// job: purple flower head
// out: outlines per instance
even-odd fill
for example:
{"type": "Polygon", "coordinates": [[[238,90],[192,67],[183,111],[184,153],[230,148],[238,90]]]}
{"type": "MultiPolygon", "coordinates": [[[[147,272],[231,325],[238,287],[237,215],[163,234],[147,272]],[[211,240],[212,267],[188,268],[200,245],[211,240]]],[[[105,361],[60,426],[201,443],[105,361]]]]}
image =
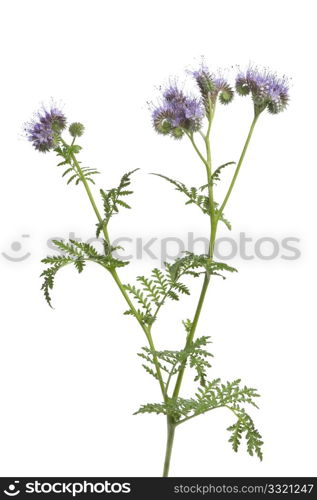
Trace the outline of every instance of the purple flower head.
{"type": "Polygon", "coordinates": [[[212,73],[209,70],[203,63],[198,70],[191,72],[191,74],[194,78],[198,86],[203,99],[207,115],[210,113],[209,106],[214,106],[218,97],[219,97],[219,101],[223,104],[227,104],[231,102],[234,96],[234,93],[231,87],[223,76],[212,73]]]}
{"type": "Polygon", "coordinates": [[[60,133],[66,126],[66,118],[62,112],[56,107],[52,107],[49,111],[43,108],[42,112],[37,113],[36,117],[26,126],[25,130],[27,138],[30,142],[32,142],[35,149],[41,152],[47,152],[57,146],[57,138],[60,133]]]}
{"type": "Polygon", "coordinates": [[[240,72],[236,79],[236,87],[237,93],[244,96],[251,93],[252,99],[254,103],[256,113],[262,112],[266,107],[271,114],[276,114],[284,110],[287,106],[289,99],[289,90],[288,81],[285,76],[281,78],[266,69],[260,70],[251,66],[244,72],[240,72]]]}
{"type": "Polygon", "coordinates": [[[194,132],[200,129],[202,120],[204,116],[204,110],[201,101],[194,97],[187,96],[174,84],[164,90],[161,104],[153,110],[152,117],[155,130],[164,135],[170,135],[175,138],[178,139],[182,137],[185,131],[194,132]]]}

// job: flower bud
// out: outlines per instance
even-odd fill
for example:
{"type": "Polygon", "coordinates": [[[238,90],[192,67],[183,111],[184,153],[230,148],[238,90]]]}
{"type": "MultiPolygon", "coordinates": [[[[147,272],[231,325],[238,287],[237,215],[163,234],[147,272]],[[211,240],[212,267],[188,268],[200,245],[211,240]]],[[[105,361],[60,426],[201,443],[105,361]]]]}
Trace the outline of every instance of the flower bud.
{"type": "Polygon", "coordinates": [[[209,69],[205,66],[203,64],[197,71],[191,72],[198,86],[202,96],[204,103],[207,115],[213,110],[208,108],[211,106],[213,108],[218,98],[219,98],[220,103],[225,105],[231,102],[234,96],[234,93],[231,87],[223,76],[219,74],[210,73],[209,69]]]}
{"type": "Polygon", "coordinates": [[[73,122],[69,127],[69,132],[72,137],[79,137],[83,135],[85,129],[84,125],[78,122],[73,122]]]}
{"type": "Polygon", "coordinates": [[[236,90],[239,95],[244,96],[249,94],[250,93],[250,89],[247,81],[246,78],[242,77],[243,76],[238,76],[236,80],[236,90]]]}
{"type": "Polygon", "coordinates": [[[173,138],[177,139],[181,139],[183,137],[184,133],[183,129],[180,127],[176,127],[172,129],[171,134],[173,138]]]}
{"type": "Polygon", "coordinates": [[[223,89],[219,94],[219,100],[221,103],[222,104],[227,104],[231,102],[234,96],[234,92],[233,91],[229,85],[225,85],[223,89]]]}

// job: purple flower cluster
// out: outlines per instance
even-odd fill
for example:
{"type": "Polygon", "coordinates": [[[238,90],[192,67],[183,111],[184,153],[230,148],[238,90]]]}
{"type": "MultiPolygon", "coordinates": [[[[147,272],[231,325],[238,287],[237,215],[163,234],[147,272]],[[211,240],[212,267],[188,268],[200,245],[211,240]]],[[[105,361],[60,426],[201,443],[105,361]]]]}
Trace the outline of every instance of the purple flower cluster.
{"type": "Polygon", "coordinates": [[[219,96],[219,101],[223,104],[227,104],[231,102],[234,96],[234,93],[231,87],[226,80],[222,76],[210,73],[209,69],[203,65],[197,70],[191,73],[196,81],[203,99],[205,106],[207,114],[210,112],[209,108],[209,104],[214,105],[219,96]]]}
{"type": "Polygon", "coordinates": [[[186,96],[176,85],[172,85],[163,92],[163,97],[161,105],[154,109],[152,115],[154,127],[157,132],[164,135],[169,135],[177,139],[181,138],[184,134],[184,131],[193,132],[200,130],[202,120],[204,116],[204,109],[201,101],[194,97],[186,96]]]}
{"type": "MultiPolygon", "coordinates": [[[[198,70],[189,72],[195,80],[202,96],[199,98],[186,96],[176,85],[172,85],[163,92],[162,103],[152,113],[154,127],[159,134],[169,135],[180,139],[186,131],[192,133],[201,129],[203,116],[207,116],[208,120],[212,118],[217,100],[225,105],[231,102],[234,96],[233,89],[221,73],[211,73],[203,63],[198,70]]],[[[251,65],[244,73],[240,71],[236,78],[236,90],[239,95],[251,94],[256,115],[266,109],[273,114],[279,113],[287,107],[289,99],[289,86],[286,77],[280,77],[266,69],[261,70],[251,65]]]]}
{"type": "Polygon", "coordinates": [[[34,148],[41,152],[47,152],[57,146],[56,140],[61,131],[66,127],[66,118],[62,112],[54,106],[49,110],[43,109],[42,113],[38,113],[36,117],[32,122],[28,124],[25,130],[28,140],[33,143],[34,148]]]}
{"type": "Polygon", "coordinates": [[[193,132],[199,131],[202,125],[202,120],[207,113],[208,118],[214,107],[217,97],[222,104],[228,104],[233,98],[234,93],[227,81],[220,75],[211,74],[203,64],[198,70],[190,73],[195,80],[200,90],[201,98],[194,97],[185,95],[176,84],[169,86],[163,93],[161,104],[153,111],[152,115],[154,127],[157,132],[164,135],[169,135],[177,139],[182,137],[186,131],[193,132]]]}
{"type": "Polygon", "coordinates": [[[267,108],[270,113],[276,114],[284,110],[287,106],[289,99],[288,90],[289,92],[287,77],[278,78],[276,74],[272,73],[266,69],[260,70],[258,68],[250,67],[244,72],[240,72],[236,79],[236,89],[238,94],[245,95],[251,93],[255,108],[257,114],[267,108]]]}

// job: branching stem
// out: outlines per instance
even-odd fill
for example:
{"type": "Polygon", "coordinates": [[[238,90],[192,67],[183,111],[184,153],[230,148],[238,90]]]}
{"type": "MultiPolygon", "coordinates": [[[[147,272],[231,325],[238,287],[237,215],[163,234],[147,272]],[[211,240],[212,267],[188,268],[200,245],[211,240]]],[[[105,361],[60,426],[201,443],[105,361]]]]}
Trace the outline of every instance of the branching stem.
{"type": "MultiPolygon", "coordinates": [[[[206,157],[200,150],[195,141],[193,133],[186,133],[196,153],[206,168],[209,201],[210,231],[208,257],[212,260],[213,258],[218,222],[230,197],[246,153],[259,114],[255,114],[245,143],[227,193],[218,211],[215,210],[212,175],[212,166],[210,136],[212,122],[214,117],[215,107],[209,101],[209,112],[208,126],[206,134],[201,133],[206,149],[206,157]]],[[[111,269],[110,272],[119,289],[130,309],[140,325],[146,336],[153,358],[156,374],[165,404],[169,399],[167,392],[171,381],[172,376],[171,374],[165,385],[162,375],[151,332],[151,326],[146,325],[129,297],[127,292],[115,269],[111,269]]],[[[107,226],[99,211],[87,181],[76,158],[75,154],[71,152],[70,157],[76,171],[83,183],[89,199],[98,221],[102,228],[105,240],[110,247],[110,241],[107,226]]],[[[189,348],[193,342],[202,309],[210,282],[210,274],[206,271],[194,317],[186,340],[185,351],[189,348]]],[[[194,415],[177,422],[172,417],[167,414],[167,439],[163,473],[164,478],[168,476],[176,426],[194,417],[194,415]]],[[[186,361],[184,361],[179,370],[172,397],[175,401],[179,395],[186,367],[186,361]]],[[[163,301],[159,304],[155,316],[160,308],[166,297],[164,297],[163,301]]],[[[64,146],[70,148],[62,138],[61,140],[64,146]]]]}
{"type": "MultiPolygon", "coordinates": [[[[211,125],[213,120],[215,108],[209,103],[210,114],[208,127],[206,135],[201,133],[205,143],[206,151],[206,157],[202,154],[197,145],[192,134],[187,134],[197,154],[206,168],[210,209],[210,228],[209,251],[209,259],[213,259],[214,248],[216,237],[218,222],[228,201],[234,186],[243,161],[252,136],[253,131],[259,115],[255,115],[253,120],[245,143],[235,171],[227,193],[223,202],[217,214],[215,212],[212,176],[212,167],[210,137],[211,125]]],[[[189,348],[193,341],[207,292],[210,281],[210,275],[206,272],[191,328],[186,340],[185,349],[189,348]]],[[[186,367],[186,360],[181,367],[178,374],[175,385],[172,398],[176,400],[179,395],[186,367]]],[[[168,430],[166,454],[168,454],[168,465],[170,460],[172,443],[171,442],[170,430],[168,430]]],[[[181,422],[186,421],[194,417],[188,417],[181,422]]],[[[174,436],[175,428],[173,428],[173,438],[174,436]]]]}

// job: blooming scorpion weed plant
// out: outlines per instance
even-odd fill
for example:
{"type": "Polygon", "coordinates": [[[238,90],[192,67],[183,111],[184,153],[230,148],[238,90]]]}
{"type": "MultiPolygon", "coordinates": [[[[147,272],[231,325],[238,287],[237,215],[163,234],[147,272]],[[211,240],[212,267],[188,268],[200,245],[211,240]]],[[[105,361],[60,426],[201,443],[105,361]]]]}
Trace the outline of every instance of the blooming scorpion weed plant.
{"type": "Polygon", "coordinates": [[[209,379],[207,373],[210,367],[209,336],[195,337],[201,313],[212,276],[219,276],[236,270],[225,263],[215,261],[213,256],[218,224],[223,222],[230,230],[230,224],[223,215],[242,164],[255,126],[260,115],[266,108],[270,114],[276,114],[284,110],[288,103],[288,84],[285,78],[279,78],[271,72],[252,67],[236,76],[235,88],[238,95],[251,97],[254,109],[254,115],[247,137],[225,196],[221,203],[215,202],[214,193],[223,169],[234,162],[229,162],[212,169],[210,136],[217,101],[227,106],[234,98],[234,90],[224,78],[210,72],[204,65],[197,70],[191,73],[199,90],[199,97],[188,96],[176,83],[163,90],[159,105],[152,110],[153,127],[158,133],[177,139],[188,139],[205,171],[206,177],[200,187],[188,187],[183,183],[159,173],[155,174],[166,180],[185,196],[187,204],[196,205],[209,221],[210,230],[209,249],[208,254],[198,255],[188,252],[171,263],[166,263],[164,269],[155,268],[149,277],[137,276],[137,285],[125,284],[119,274],[128,263],[115,256],[109,232],[109,224],[115,214],[124,208],[130,209],[125,199],[132,193],[130,189],[132,171],[123,175],[118,187],[100,191],[103,211],[99,209],[90,188],[97,170],[93,168],[83,167],[77,156],[81,149],[78,140],[84,132],[84,126],[80,123],[72,123],[67,130],[71,138],[68,143],[65,138],[66,118],[56,106],[48,110],[44,109],[26,127],[26,135],[36,150],[43,152],[54,151],[61,160],[58,165],[64,167],[63,177],[68,175],[68,182],[83,185],[97,219],[97,237],[102,236],[103,251],[99,253],[93,245],[72,240],[67,242],[58,240],[53,241],[61,253],[42,259],[48,267],[42,273],[44,281],[42,287],[47,302],[51,306],[51,294],[56,273],[64,266],[72,263],[80,274],[89,260],[102,267],[113,279],[128,307],[126,313],[134,318],[145,335],[147,343],[140,354],[144,369],[158,382],[161,395],[161,402],[142,405],[136,413],[153,413],[165,415],[167,423],[167,440],[163,475],[168,476],[175,431],[177,427],[198,416],[218,408],[228,408],[235,420],[228,429],[233,450],[238,451],[241,440],[245,436],[248,454],[257,456],[262,460],[262,438],[246,408],[249,404],[257,408],[255,401],[259,396],[258,391],[241,384],[240,379],[223,383],[219,378],[209,379]],[[202,279],[202,286],[194,317],[183,321],[186,338],[182,349],[158,351],[155,347],[153,333],[155,322],[164,305],[170,299],[177,302],[182,294],[190,295],[186,281],[188,277],[202,279]],[[193,398],[186,399],[180,396],[185,369],[192,369],[198,386],[193,398]],[[199,135],[203,148],[196,143],[199,135]]]}

